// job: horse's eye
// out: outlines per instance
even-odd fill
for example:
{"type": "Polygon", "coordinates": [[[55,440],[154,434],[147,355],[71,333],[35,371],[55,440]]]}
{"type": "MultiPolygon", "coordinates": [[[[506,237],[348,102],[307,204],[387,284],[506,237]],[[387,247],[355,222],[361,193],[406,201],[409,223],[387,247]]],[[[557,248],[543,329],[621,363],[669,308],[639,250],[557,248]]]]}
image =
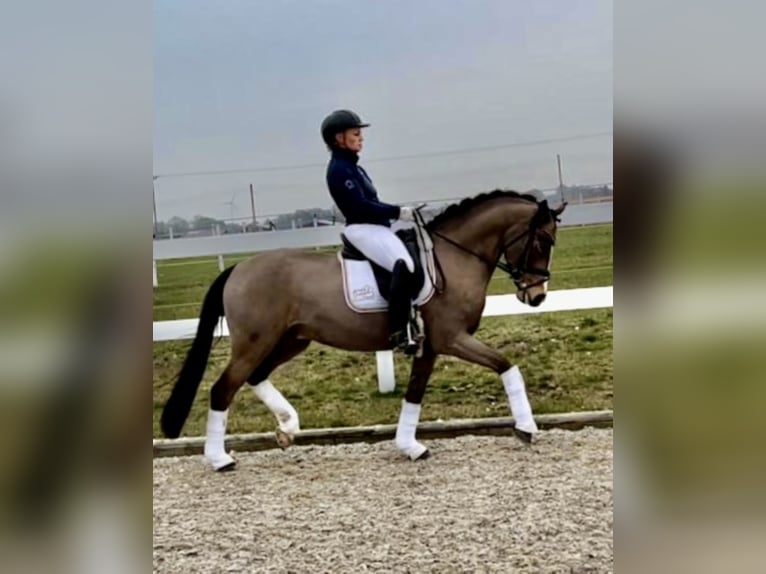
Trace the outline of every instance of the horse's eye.
{"type": "Polygon", "coordinates": [[[551,235],[543,231],[538,237],[538,242],[540,246],[555,246],[555,238],[551,235]]]}

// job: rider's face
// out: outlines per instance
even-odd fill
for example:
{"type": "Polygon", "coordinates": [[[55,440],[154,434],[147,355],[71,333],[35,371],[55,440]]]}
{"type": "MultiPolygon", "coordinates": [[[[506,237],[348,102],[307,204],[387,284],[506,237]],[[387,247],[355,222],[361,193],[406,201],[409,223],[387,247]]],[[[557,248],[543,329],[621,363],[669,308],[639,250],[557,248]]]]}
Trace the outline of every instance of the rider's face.
{"type": "Polygon", "coordinates": [[[362,130],[359,128],[352,128],[336,136],[339,146],[341,147],[357,153],[362,150],[364,138],[362,134],[362,130]]]}

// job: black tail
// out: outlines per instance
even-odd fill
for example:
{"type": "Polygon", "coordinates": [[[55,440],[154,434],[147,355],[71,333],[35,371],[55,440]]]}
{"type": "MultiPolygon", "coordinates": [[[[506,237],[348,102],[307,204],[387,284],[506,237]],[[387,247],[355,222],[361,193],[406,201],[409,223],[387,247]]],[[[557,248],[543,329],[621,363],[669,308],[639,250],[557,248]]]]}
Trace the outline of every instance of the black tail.
{"type": "Polygon", "coordinates": [[[169,438],[175,438],[179,436],[190,411],[205,370],[212,345],[215,327],[219,319],[224,314],[223,303],[223,289],[234,267],[233,266],[224,270],[213,282],[206,295],[203,303],[196,335],[170,396],[163,410],[161,418],[161,428],[165,436],[169,438]]]}

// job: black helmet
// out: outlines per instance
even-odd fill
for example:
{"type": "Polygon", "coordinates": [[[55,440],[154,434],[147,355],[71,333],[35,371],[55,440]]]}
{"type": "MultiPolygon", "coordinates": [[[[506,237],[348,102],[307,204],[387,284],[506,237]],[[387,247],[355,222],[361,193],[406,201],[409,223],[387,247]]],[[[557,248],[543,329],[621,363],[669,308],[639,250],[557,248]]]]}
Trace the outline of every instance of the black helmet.
{"type": "Polygon", "coordinates": [[[350,110],[336,110],[327,116],[323,121],[321,125],[321,132],[323,140],[330,148],[336,144],[334,139],[335,135],[349,129],[356,128],[361,128],[368,127],[370,124],[363,123],[361,119],[357,114],[350,110]]]}

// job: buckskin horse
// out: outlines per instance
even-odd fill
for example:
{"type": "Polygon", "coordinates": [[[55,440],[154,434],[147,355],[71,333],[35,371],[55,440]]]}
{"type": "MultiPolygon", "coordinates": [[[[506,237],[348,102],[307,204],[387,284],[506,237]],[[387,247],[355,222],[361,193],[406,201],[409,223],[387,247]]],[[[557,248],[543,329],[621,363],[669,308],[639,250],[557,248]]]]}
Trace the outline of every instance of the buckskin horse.
{"type": "MultiPolygon", "coordinates": [[[[166,437],[179,437],[206,368],[217,322],[225,315],[230,333],[231,355],[228,365],[211,388],[204,455],[215,470],[230,470],[236,462],[223,448],[228,409],[237,391],[248,381],[255,395],[277,416],[277,441],[286,447],[299,429],[298,413],[268,379],[272,370],[303,352],[312,341],[349,351],[375,351],[389,349],[387,312],[360,314],[349,308],[344,297],[340,262],[331,254],[282,249],[259,254],[223,271],[213,282],[204,299],[196,335],[161,417],[161,427],[166,437]]],[[[516,288],[516,296],[522,303],[536,307],[546,298],[550,264],[559,218],[567,203],[555,209],[535,197],[511,191],[495,190],[451,205],[424,226],[432,241],[435,266],[435,293],[420,309],[425,336],[420,353],[414,358],[394,441],[398,449],[412,460],[428,457],[428,449],[414,438],[423,398],[437,355],[450,355],[494,370],[501,378],[508,397],[517,436],[528,443],[537,430],[520,371],[509,360],[473,337],[479,325],[491,276],[497,267],[508,273],[516,288]]]]}

